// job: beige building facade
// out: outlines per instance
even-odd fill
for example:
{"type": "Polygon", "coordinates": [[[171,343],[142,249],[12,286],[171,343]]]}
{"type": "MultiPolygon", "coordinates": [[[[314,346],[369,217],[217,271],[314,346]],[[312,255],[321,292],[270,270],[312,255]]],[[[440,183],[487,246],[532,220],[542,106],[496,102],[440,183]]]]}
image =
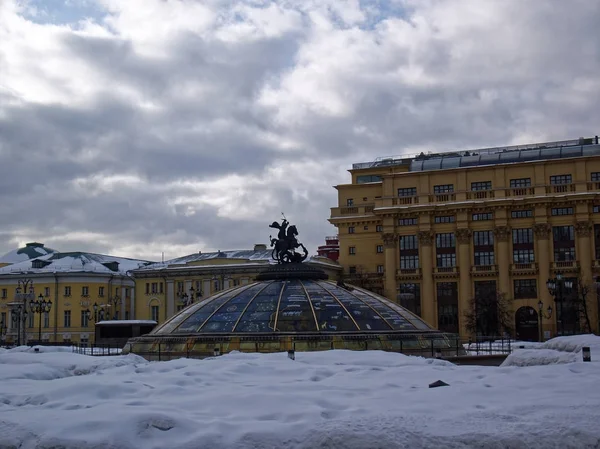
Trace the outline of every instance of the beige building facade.
{"type": "Polygon", "coordinates": [[[510,300],[516,336],[530,340],[583,331],[598,331],[598,304],[595,279],[600,273],[600,146],[595,138],[459,152],[388,158],[353,165],[350,184],[337,185],[338,206],[331,209],[330,221],[339,231],[340,261],[347,279],[363,282],[375,289],[380,288],[388,298],[401,303],[441,330],[469,335],[466,318],[475,298],[491,294],[501,294],[510,300]],[[567,304],[581,297],[587,291],[585,316],[571,312],[567,304]],[[559,278],[558,287],[552,293],[547,286],[547,280],[559,278]]]}

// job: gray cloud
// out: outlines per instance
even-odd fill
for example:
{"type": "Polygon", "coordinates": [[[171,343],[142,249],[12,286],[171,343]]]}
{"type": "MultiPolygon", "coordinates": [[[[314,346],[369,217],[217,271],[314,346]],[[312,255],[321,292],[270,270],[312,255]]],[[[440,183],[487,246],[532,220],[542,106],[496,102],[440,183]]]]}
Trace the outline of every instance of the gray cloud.
{"type": "MultiPolygon", "coordinates": [[[[215,2],[99,1],[92,20],[59,26],[34,22],[10,0],[0,4],[0,200],[4,213],[0,215],[0,254],[26,241],[40,240],[59,250],[85,250],[158,259],[163,250],[169,258],[200,250],[251,248],[254,243],[266,242],[270,231],[266,226],[283,211],[299,226],[302,240],[314,251],[325,235],[336,232],[326,221],[337,193],[330,186],[350,180],[346,171],[352,163],[392,154],[460,149],[542,140],[565,139],[598,133],[600,86],[600,34],[596,33],[600,12],[595,2],[521,2],[517,1],[455,2],[276,2],[263,5],[242,1],[215,2]]],[[[42,17],[71,17],[63,12],[49,12],[42,17]]]]}

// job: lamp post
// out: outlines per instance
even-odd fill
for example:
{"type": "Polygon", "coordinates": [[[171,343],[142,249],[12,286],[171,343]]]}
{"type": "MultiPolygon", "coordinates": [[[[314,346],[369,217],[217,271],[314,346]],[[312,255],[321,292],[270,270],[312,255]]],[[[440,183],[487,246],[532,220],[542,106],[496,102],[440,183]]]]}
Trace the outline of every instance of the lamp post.
{"type": "Polygon", "coordinates": [[[92,307],[93,309],[93,313],[88,309],[87,309],[83,312],[87,315],[87,319],[95,322],[104,320],[104,306],[102,305],[99,306],[97,303],[94,303],[92,307]]]}
{"type": "Polygon", "coordinates": [[[548,279],[546,284],[550,294],[554,297],[554,301],[560,305],[559,312],[560,312],[557,316],[557,321],[560,317],[560,325],[561,335],[564,335],[564,314],[563,305],[565,290],[566,289],[570,290],[573,286],[573,282],[562,277],[561,273],[557,273],[555,279],[548,279]]]}
{"type": "Polygon", "coordinates": [[[13,303],[12,314],[11,312],[12,317],[13,325],[16,325],[17,329],[17,346],[21,346],[21,329],[25,329],[25,322],[27,318],[27,311],[23,304],[19,303],[13,303]]]}
{"type": "Polygon", "coordinates": [[[178,292],[178,298],[181,303],[185,306],[188,306],[194,303],[194,300],[202,296],[202,290],[196,291],[192,285],[189,290],[189,294],[183,291],[178,292]]]}
{"type": "Polygon", "coordinates": [[[29,303],[30,312],[39,314],[38,337],[38,343],[42,343],[41,342],[42,314],[50,312],[52,305],[52,300],[45,300],[43,295],[40,294],[37,300],[31,299],[29,303]]]}
{"type": "Polygon", "coordinates": [[[550,319],[552,315],[552,310],[553,312],[552,306],[548,306],[547,311],[547,315],[544,314],[544,303],[540,300],[538,303],[539,326],[539,338],[540,342],[543,342],[543,319],[550,319]]]}
{"type": "Polygon", "coordinates": [[[113,307],[114,307],[114,315],[113,319],[118,320],[118,305],[121,301],[121,297],[117,294],[116,293],[114,297],[109,297],[109,305],[113,307]]]}
{"type": "MultiPolygon", "coordinates": [[[[16,302],[20,302],[22,307],[19,309],[21,310],[20,314],[26,317],[27,315],[27,305],[28,301],[34,299],[34,288],[32,279],[25,278],[17,280],[17,285],[15,293],[15,298],[16,302]]],[[[26,328],[25,323],[23,318],[23,325],[19,327],[19,335],[17,340],[20,344],[22,336],[22,342],[25,343],[26,341],[26,328]]]]}
{"type": "Polygon", "coordinates": [[[0,322],[0,344],[3,345],[4,345],[5,341],[5,337],[7,332],[7,325],[4,320],[4,317],[0,322]]]}

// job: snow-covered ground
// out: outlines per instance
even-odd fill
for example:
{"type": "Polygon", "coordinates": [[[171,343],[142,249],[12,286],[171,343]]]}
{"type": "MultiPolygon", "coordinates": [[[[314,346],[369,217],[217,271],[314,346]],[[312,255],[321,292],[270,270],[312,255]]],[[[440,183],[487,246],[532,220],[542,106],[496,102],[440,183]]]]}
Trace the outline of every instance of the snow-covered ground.
{"type": "Polygon", "coordinates": [[[68,348],[41,347],[38,353],[24,347],[0,351],[0,447],[41,448],[190,448],[382,448],[591,448],[600,446],[600,389],[600,338],[591,336],[557,338],[542,349],[517,349],[502,367],[455,366],[448,362],[376,351],[333,351],[296,354],[296,360],[290,360],[286,354],[231,354],[204,360],[181,359],[168,362],[148,362],[134,355],[95,357],[71,353],[68,348]],[[526,352],[573,354],[573,361],[532,366],[514,366],[548,362],[548,357],[527,357],[526,352]],[[592,348],[592,363],[582,363],[580,350],[584,339],[592,348]],[[430,389],[428,383],[443,379],[450,386],[430,389]]]}

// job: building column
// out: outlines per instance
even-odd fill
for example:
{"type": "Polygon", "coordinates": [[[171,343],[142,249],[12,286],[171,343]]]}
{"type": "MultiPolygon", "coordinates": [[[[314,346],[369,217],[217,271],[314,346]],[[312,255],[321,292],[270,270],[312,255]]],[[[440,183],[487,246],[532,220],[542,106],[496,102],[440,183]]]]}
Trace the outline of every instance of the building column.
{"type": "Polygon", "coordinates": [[[459,334],[464,337],[468,334],[465,324],[465,316],[469,309],[472,296],[471,273],[471,242],[472,232],[468,229],[457,229],[455,236],[458,243],[459,291],[458,300],[458,308],[459,334]]]}
{"type": "Polygon", "coordinates": [[[166,280],[166,292],[165,319],[167,319],[175,314],[175,282],[172,280],[166,280]]]}
{"type": "MultiPolygon", "coordinates": [[[[580,280],[583,287],[587,287],[589,291],[586,298],[586,306],[590,321],[591,328],[590,332],[599,331],[595,328],[597,321],[598,312],[597,307],[597,296],[596,292],[597,288],[594,282],[592,271],[592,265],[593,261],[592,252],[592,244],[591,237],[593,230],[593,224],[588,221],[576,222],[575,228],[577,235],[577,240],[578,244],[577,251],[577,259],[580,265],[580,280]]],[[[582,318],[581,325],[586,323],[582,318]]]]}
{"type": "Polygon", "coordinates": [[[509,281],[510,266],[509,247],[509,237],[511,234],[510,228],[503,226],[499,226],[494,229],[495,238],[498,244],[498,252],[497,259],[499,278],[498,290],[502,293],[506,295],[506,297],[512,297],[513,293],[509,281]]]}
{"type": "Polygon", "coordinates": [[[554,311],[550,320],[543,319],[542,332],[549,330],[553,335],[554,332],[557,314],[556,305],[546,285],[547,280],[550,279],[550,239],[551,228],[549,224],[545,223],[538,223],[533,226],[533,230],[535,235],[535,243],[537,256],[536,258],[539,270],[538,279],[538,298],[544,303],[543,310],[545,310],[551,305],[554,311]]]}
{"type": "Polygon", "coordinates": [[[437,329],[436,310],[436,300],[434,292],[433,269],[432,246],[434,235],[432,231],[422,231],[418,233],[418,239],[420,244],[419,251],[419,257],[422,271],[421,296],[421,302],[422,318],[433,327],[437,329]]]}
{"type": "Polygon", "coordinates": [[[135,305],[136,301],[136,291],[135,286],[132,286],[130,292],[131,292],[130,301],[130,319],[134,320],[136,317],[135,305]]]}
{"type": "Polygon", "coordinates": [[[398,235],[390,233],[382,234],[382,238],[384,243],[385,269],[384,290],[385,296],[393,302],[397,302],[397,291],[396,278],[397,272],[396,255],[396,251],[398,239],[398,235]]]}

